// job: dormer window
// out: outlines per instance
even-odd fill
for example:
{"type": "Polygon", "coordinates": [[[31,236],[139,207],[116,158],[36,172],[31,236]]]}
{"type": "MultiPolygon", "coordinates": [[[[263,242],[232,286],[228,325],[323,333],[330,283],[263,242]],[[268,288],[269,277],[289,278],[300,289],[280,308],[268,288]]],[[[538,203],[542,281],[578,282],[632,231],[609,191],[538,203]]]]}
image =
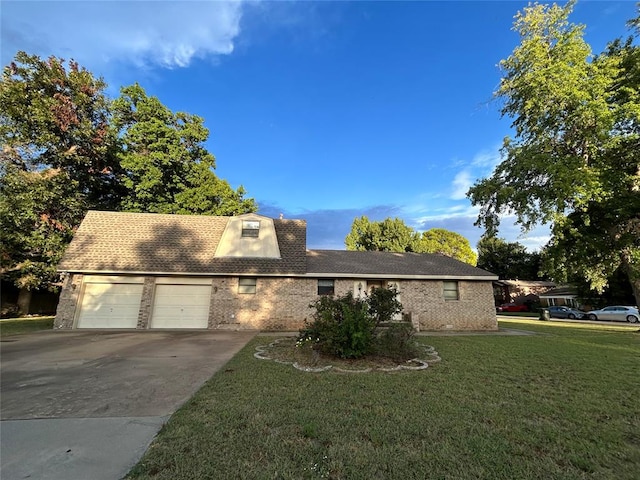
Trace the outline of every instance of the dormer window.
{"type": "Polygon", "coordinates": [[[259,235],[260,221],[252,220],[243,220],[242,225],[242,232],[241,237],[250,237],[257,238],[259,235]]]}

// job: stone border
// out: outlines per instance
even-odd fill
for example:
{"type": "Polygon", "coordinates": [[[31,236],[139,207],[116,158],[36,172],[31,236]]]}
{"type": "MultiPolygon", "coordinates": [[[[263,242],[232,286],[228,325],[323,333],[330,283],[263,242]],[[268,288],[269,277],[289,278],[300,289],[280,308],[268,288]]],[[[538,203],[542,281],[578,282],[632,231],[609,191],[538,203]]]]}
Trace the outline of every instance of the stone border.
{"type": "Polygon", "coordinates": [[[406,362],[408,365],[400,364],[394,367],[386,367],[355,369],[346,369],[329,365],[317,368],[301,365],[296,362],[291,362],[272,358],[268,356],[268,349],[287,339],[286,337],[277,339],[267,345],[260,345],[255,347],[256,352],[253,354],[256,359],[263,360],[272,360],[279,364],[291,365],[298,370],[310,373],[320,373],[332,370],[341,373],[369,373],[373,371],[391,372],[405,370],[414,371],[423,370],[429,367],[429,364],[440,362],[441,358],[433,346],[424,346],[426,356],[431,357],[427,360],[417,358],[411,359],[406,362]]]}

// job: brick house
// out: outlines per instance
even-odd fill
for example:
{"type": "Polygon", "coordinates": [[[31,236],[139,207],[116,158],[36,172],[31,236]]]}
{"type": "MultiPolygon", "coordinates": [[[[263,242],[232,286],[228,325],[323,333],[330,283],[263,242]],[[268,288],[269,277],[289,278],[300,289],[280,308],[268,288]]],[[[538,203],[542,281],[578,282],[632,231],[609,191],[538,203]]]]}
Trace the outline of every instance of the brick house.
{"type": "Polygon", "coordinates": [[[392,284],[397,287],[404,312],[420,330],[497,330],[492,290],[493,274],[443,255],[427,254],[306,249],[306,224],[305,220],[273,219],[255,214],[230,217],[150,214],[89,211],[58,266],[64,278],[54,329],[92,328],[157,329],[221,329],[298,330],[312,314],[309,304],[325,294],[342,295],[351,290],[357,296],[364,295],[370,288],[392,284]]]}

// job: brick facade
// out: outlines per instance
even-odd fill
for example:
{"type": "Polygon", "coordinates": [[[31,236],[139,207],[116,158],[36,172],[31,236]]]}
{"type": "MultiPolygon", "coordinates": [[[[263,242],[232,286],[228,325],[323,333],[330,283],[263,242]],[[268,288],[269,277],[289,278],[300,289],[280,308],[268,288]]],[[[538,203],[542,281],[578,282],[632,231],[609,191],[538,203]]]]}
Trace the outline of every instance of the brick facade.
{"type": "MultiPolygon", "coordinates": [[[[213,277],[212,282],[208,329],[253,329],[277,331],[300,330],[306,320],[310,320],[312,312],[309,304],[318,299],[317,290],[317,279],[297,277],[257,277],[256,294],[238,294],[238,277],[213,277]]],[[[421,330],[497,330],[497,325],[490,281],[458,281],[459,300],[444,301],[443,282],[438,280],[397,280],[404,313],[410,316],[415,326],[421,330]]],[[[74,274],[65,279],[55,323],[56,329],[69,329],[73,328],[82,288],[82,275],[74,274]]],[[[147,276],[144,282],[142,298],[138,316],[137,329],[148,329],[153,312],[153,294],[157,277],[147,276]]],[[[366,282],[357,278],[335,280],[335,295],[342,295],[353,290],[359,281],[366,282]]]]}
{"type": "Polygon", "coordinates": [[[74,327],[75,314],[80,298],[80,293],[82,286],[83,274],[69,274],[64,277],[63,284],[57,309],[54,324],[54,329],[70,329],[74,327]]]}

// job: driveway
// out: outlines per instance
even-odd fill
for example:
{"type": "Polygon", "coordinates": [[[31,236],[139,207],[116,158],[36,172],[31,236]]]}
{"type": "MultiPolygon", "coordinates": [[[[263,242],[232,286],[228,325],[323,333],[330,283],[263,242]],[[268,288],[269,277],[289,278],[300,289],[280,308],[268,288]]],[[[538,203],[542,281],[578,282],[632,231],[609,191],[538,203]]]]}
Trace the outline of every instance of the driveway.
{"type": "Polygon", "coordinates": [[[139,459],[168,417],[187,400],[218,370],[254,336],[256,332],[203,331],[125,332],[57,332],[53,331],[3,338],[0,347],[0,389],[1,395],[0,422],[0,479],[118,479],[125,475],[139,459]]]}

